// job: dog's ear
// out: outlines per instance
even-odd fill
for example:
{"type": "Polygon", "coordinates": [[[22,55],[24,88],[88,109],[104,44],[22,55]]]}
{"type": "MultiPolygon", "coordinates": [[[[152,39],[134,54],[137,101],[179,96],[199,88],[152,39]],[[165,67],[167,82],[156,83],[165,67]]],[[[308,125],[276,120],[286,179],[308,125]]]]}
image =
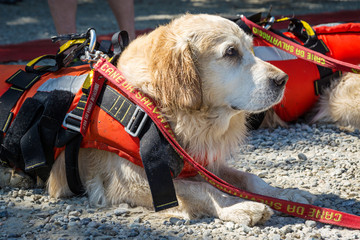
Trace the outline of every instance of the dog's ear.
{"type": "Polygon", "coordinates": [[[159,100],[164,107],[173,107],[183,109],[191,109],[195,110],[201,108],[202,100],[201,81],[199,77],[196,61],[196,59],[190,45],[189,41],[181,39],[180,37],[170,32],[168,28],[166,28],[159,37],[153,54],[155,59],[152,71],[154,77],[153,81],[157,95],[161,97],[159,100]]]}

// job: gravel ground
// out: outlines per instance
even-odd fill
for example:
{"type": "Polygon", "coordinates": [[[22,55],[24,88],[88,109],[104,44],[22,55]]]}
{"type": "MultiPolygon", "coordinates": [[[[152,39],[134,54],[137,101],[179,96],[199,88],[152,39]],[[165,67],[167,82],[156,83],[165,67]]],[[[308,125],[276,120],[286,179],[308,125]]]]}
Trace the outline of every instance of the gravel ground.
{"type": "MultiPolygon", "coordinates": [[[[102,209],[90,208],[87,198],[51,199],[43,189],[19,189],[1,188],[0,193],[0,239],[185,239],[360,239],[360,231],[347,229],[276,214],[264,225],[249,227],[213,218],[194,220],[167,218],[150,210],[139,207],[134,208],[124,204],[102,209]]],[[[358,158],[360,150],[359,132],[329,124],[309,125],[300,123],[292,125],[287,129],[279,128],[272,130],[263,129],[250,132],[247,144],[238,148],[239,150],[229,162],[233,167],[256,174],[272,185],[283,188],[299,188],[310,192],[317,196],[316,205],[360,215],[360,162],[358,158]]],[[[272,4],[276,15],[293,13],[300,14],[339,10],[360,9],[360,1],[299,1],[285,0],[281,1],[255,0],[238,1],[192,0],[155,1],[135,0],[137,29],[153,28],[175,16],[187,11],[194,12],[235,14],[240,13],[247,14],[265,10],[272,4]]],[[[19,5],[0,5],[0,44],[8,44],[49,37],[55,34],[50,15],[44,0],[23,0],[19,5]]],[[[116,31],[116,25],[107,4],[103,4],[100,12],[98,5],[101,1],[82,0],[78,10],[78,29],[83,32],[90,26],[94,26],[100,35],[116,31]]]]}
{"type": "MultiPolygon", "coordinates": [[[[167,218],[158,213],[140,207],[132,208],[126,204],[102,209],[91,208],[86,197],[57,200],[51,199],[43,189],[22,190],[5,188],[0,190],[0,239],[16,238],[41,239],[94,239],[249,239],[360,239],[360,231],[337,227],[277,214],[263,225],[252,227],[227,222],[214,218],[207,218],[196,220],[189,220],[174,218],[167,218]]],[[[274,186],[285,188],[299,188],[310,192],[317,196],[316,205],[360,215],[360,198],[359,194],[360,184],[360,163],[358,159],[360,148],[359,130],[353,131],[326,124],[317,125],[295,124],[286,129],[281,127],[274,130],[261,129],[251,132],[248,141],[231,160],[230,164],[236,168],[255,173],[274,186]]]]}

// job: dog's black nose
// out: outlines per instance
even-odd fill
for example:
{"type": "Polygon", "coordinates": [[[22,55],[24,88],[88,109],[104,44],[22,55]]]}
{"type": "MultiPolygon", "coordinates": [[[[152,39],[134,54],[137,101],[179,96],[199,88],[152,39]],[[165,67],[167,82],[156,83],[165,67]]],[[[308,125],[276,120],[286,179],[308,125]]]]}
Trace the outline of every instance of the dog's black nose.
{"type": "Polygon", "coordinates": [[[284,86],[286,83],[288,79],[288,75],[284,73],[278,75],[277,76],[272,78],[272,81],[278,86],[284,86]]]}

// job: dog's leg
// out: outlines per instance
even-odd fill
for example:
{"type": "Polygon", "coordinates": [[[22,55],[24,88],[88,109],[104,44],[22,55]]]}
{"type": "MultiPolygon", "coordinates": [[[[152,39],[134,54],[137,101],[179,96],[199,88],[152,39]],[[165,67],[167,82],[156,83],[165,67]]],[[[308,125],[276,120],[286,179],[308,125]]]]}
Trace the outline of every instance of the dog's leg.
{"type": "Polygon", "coordinates": [[[169,214],[178,215],[187,218],[196,218],[206,216],[218,217],[223,220],[233,221],[242,224],[249,225],[253,225],[257,223],[261,223],[269,219],[272,214],[272,210],[264,204],[244,200],[227,194],[222,192],[211,185],[205,182],[178,179],[174,181],[179,203],[179,207],[168,210],[169,214]]]}
{"type": "MultiPolygon", "coordinates": [[[[204,216],[213,216],[225,220],[229,220],[240,223],[250,225],[265,221],[271,216],[272,212],[266,205],[260,203],[247,201],[223,193],[209,184],[204,182],[175,179],[174,183],[179,203],[179,207],[174,208],[167,210],[167,214],[180,216],[186,218],[192,218],[204,216]]],[[[104,183],[104,188],[106,199],[110,204],[115,205],[124,202],[134,206],[143,206],[148,208],[152,208],[152,199],[144,169],[116,156],[116,155],[109,153],[106,164],[103,164],[96,169],[101,172],[102,180],[104,183]]]]}
{"type": "Polygon", "coordinates": [[[72,193],[69,188],[67,182],[65,170],[65,156],[64,152],[59,155],[59,156],[52,167],[49,178],[47,182],[47,188],[50,196],[56,198],[64,197],[68,197],[72,195],[72,193]]]}
{"type": "MultiPolygon", "coordinates": [[[[98,150],[81,150],[79,156],[79,166],[81,179],[85,186],[91,205],[96,206],[103,206],[108,203],[114,205],[125,202],[134,206],[143,206],[148,208],[152,208],[152,200],[150,191],[144,169],[129,162],[112,153],[98,150]]],[[[172,215],[179,215],[183,217],[190,218],[205,216],[211,216],[218,217],[223,220],[229,220],[240,223],[250,225],[265,221],[271,216],[272,212],[270,208],[263,204],[244,200],[224,193],[205,182],[176,179],[174,181],[175,187],[179,201],[179,207],[166,211],[172,215]]],[[[64,197],[72,195],[66,181],[65,169],[63,155],[61,155],[54,165],[48,183],[49,192],[52,197],[64,197]]]]}
{"type": "MultiPolygon", "coordinates": [[[[106,199],[104,185],[107,180],[105,176],[106,176],[106,171],[108,168],[106,164],[110,153],[93,149],[80,149],[79,154],[78,161],[79,172],[82,184],[83,184],[87,195],[88,195],[90,204],[97,207],[103,207],[107,205],[107,201],[106,199]]],[[[66,175],[65,164],[65,156],[64,151],[57,159],[53,165],[47,185],[50,196],[56,198],[68,197],[73,195],[73,194],[68,186],[66,175]]]]}
{"type": "MultiPolygon", "coordinates": [[[[161,212],[167,215],[191,219],[207,216],[217,217],[223,220],[236,222],[242,224],[249,225],[253,225],[264,222],[269,219],[273,212],[269,207],[264,204],[245,200],[231,196],[222,192],[205,182],[175,179],[174,183],[179,204],[179,206],[161,212]]],[[[138,174],[137,169],[132,169],[124,174],[129,177],[118,177],[113,178],[106,190],[109,202],[114,205],[122,202],[126,202],[134,206],[143,206],[148,208],[152,208],[152,197],[144,173],[138,174]],[[131,172],[132,177],[130,177],[131,172]]],[[[133,168],[133,166],[125,166],[125,168],[129,167],[133,168]]],[[[142,173],[144,169],[140,169],[142,173]]]]}
{"type": "Polygon", "coordinates": [[[296,189],[283,189],[272,187],[259,177],[253,174],[245,172],[240,171],[226,166],[222,166],[218,171],[218,175],[226,181],[231,184],[241,189],[254,193],[268,196],[282,199],[307,204],[311,203],[317,198],[308,192],[302,190],[296,189]]]}

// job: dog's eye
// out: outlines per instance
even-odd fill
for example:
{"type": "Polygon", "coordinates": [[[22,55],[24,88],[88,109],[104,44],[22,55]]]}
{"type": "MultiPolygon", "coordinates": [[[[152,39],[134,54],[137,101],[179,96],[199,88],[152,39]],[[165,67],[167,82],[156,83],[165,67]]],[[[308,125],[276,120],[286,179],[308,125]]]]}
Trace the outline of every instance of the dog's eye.
{"type": "Polygon", "coordinates": [[[238,56],[238,51],[233,47],[228,47],[225,52],[225,56],[231,57],[238,56]]]}

